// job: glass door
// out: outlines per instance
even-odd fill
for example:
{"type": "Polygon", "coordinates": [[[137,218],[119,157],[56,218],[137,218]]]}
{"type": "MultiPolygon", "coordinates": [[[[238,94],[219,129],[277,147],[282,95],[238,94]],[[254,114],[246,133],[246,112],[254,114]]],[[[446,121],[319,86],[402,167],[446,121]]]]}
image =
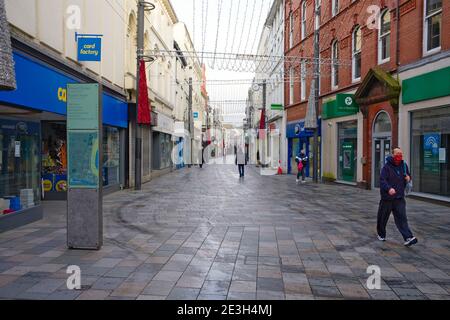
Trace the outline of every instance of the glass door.
{"type": "Polygon", "coordinates": [[[391,138],[374,138],[374,150],[373,175],[374,177],[373,184],[375,188],[380,188],[380,174],[383,167],[386,162],[386,158],[391,154],[391,138]]]}

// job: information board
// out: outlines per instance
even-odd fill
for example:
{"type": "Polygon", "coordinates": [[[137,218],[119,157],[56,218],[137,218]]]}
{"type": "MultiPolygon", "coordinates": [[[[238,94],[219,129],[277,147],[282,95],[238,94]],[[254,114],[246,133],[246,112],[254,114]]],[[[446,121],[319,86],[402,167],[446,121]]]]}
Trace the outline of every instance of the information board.
{"type": "Polygon", "coordinates": [[[69,187],[76,188],[97,189],[99,186],[99,144],[97,131],[68,131],[68,161],[69,187]]]}
{"type": "Polygon", "coordinates": [[[99,84],[67,84],[67,91],[68,98],[67,103],[67,130],[98,130],[99,126],[99,84]]]}

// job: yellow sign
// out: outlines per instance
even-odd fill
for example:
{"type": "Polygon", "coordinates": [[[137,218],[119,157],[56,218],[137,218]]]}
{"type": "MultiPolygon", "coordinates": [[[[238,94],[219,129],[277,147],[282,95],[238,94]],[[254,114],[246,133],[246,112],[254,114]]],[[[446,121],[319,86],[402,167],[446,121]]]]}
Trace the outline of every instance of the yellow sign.
{"type": "Polygon", "coordinates": [[[43,187],[45,192],[48,192],[52,190],[53,186],[53,185],[52,181],[48,180],[44,180],[43,183],[43,187]]]}
{"type": "Polygon", "coordinates": [[[58,100],[60,101],[67,102],[67,90],[65,89],[60,87],[59,89],[58,87],[58,100]]]}

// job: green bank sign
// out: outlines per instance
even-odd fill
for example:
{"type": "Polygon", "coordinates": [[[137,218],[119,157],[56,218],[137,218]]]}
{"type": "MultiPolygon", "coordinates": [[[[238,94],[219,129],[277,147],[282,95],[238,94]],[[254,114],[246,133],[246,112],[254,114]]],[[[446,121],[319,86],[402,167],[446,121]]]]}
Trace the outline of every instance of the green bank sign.
{"type": "Polygon", "coordinates": [[[284,105],[278,104],[272,104],[271,106],[271,110],[280,111],[282,111],[284,109],[283,106],[284,105]]]}
{"type": "Polygon", "coordinates": [[[337,94],[336,99],[325,102],[322,106],[322,119],[329,119],[334,118],[356,114],[359,110],[359,106],[356,102],[353,94],[337,94]]]}

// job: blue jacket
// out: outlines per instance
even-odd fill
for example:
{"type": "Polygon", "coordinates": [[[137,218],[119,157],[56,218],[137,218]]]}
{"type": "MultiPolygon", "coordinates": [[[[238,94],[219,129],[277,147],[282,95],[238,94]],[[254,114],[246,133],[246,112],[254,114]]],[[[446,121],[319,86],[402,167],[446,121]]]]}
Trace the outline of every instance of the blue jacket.
{"type": "Polygon", "coordinates": [[[407,183],[405,180],[405,174],[404,169],[406,166],[406,174],[410,177],[409,167],[403,162],[398,166],[395,165],[392,156],[389,156],[384,166],[381,171],[380,178],[380,192],[382,200],[391,200],[404,198],[405,194],[405,187],[407,183]],[[389,195],[389,190],[392,188],[396,190],[396,194],[392,196],[389,195]]]}

